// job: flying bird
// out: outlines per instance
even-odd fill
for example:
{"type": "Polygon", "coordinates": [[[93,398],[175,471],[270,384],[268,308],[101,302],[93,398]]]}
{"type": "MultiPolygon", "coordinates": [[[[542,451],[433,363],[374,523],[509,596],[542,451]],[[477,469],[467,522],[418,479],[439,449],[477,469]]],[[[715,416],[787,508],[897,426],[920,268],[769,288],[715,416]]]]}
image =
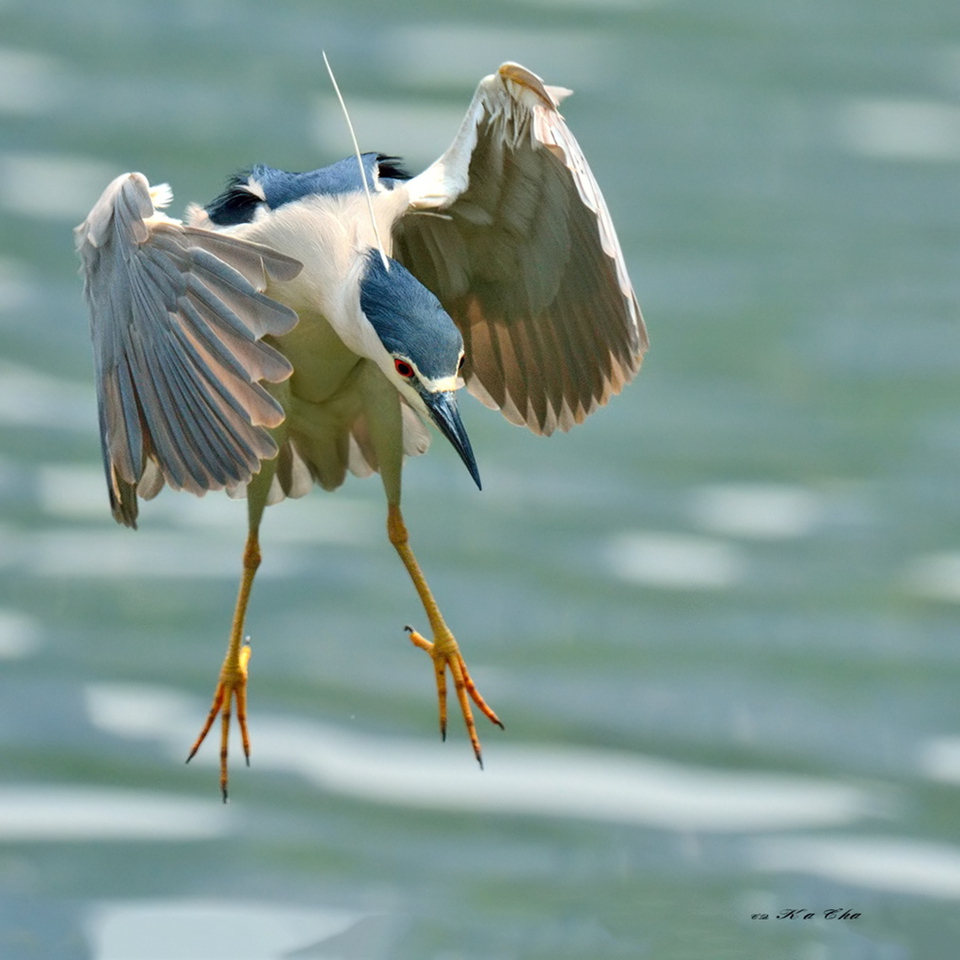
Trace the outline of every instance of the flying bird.
{"type": "Polygon", "coordinates": [[[413,582],[431,630],[429,638],[408,627],[412,641],[433,659],[441,732],[445,738],[449,671],[477,761],[483,760],[470,701],[493,723],[503,726],[478,691],[413,552],[400,508],[403,457],[426,452],[432,424],[447,438],[480,488],[479,468],[457,407],[457,391],[464,385],[480,402],[540,435],[569,430],[617,393],[637,374],[648,343],[645,328],[606,203],[579,146],[557,108],[569,90],[550,86],[519,64],[507,63],[481,81],[450,149],[419,175],[410,176],[396,157],[368,152],[310,172],[291,173],[260,164],[230,178],[224,191],[204,207],[190,206],[183,221],[166,216],[171,190],[135,172],[116,177],[75,232],[94,349],[101,443],[111,510],[118,523],[136,527],[139,499],[150,500],[165,485],[199,495],[218,489],[247,499],[249,525],[232,628],[211,709],[189,757],[194,755],[219,714],[221,722],[220,785],[224,801],[228,791],[227,743],[234,705],[247,764],[250,756],[246,701],[250,647],[244,640],[244,620],[260,555],[259,530],[265,507],[319,486],[333,492],[347,476],[380,473],[387,501],[387,534],[413,582]]]}

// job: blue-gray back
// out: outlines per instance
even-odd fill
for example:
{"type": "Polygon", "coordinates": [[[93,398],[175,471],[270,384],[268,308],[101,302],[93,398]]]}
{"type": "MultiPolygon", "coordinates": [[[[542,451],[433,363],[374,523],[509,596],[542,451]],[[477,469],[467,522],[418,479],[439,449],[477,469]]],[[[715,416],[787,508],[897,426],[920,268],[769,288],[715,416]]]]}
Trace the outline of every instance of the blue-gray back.
{"type": "MultiPolygon", "coordinates": [[[[312,195],[339,195],[362,191],[363,187],[356,158],[351,156],[328,166],[310,172],[288,172],[260,163],[231,177],[225,190],[205,207],[206,211],[213,223],[223,227],[252,221],[257,207],[264,203],[272,210],[312,195]]],[[[391,189],[395,181],[409,179],[409,175],[400,165],[398,158],[374,153],[362,154],[364,173],[371,188],[378,181],[391,189]]]]}

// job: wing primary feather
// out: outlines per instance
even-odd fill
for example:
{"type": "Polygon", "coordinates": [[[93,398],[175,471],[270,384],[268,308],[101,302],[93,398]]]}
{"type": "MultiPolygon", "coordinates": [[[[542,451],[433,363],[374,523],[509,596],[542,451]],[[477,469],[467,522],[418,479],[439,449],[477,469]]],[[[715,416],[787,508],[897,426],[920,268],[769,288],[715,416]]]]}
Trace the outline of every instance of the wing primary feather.
{"type": "Polygon", "coordinates": [[[184,414],[183,418],[190,432],[194,449],[210,451],[214,468],[209,474],[219,485],[239,479],[243,472],[238,466],[238,461],[244,461],[248,470],[255,459],[252,452],[234,432],[230,417],[214,403],[208,385],[198,378],[188,368],[183,358],[178,356],[171,366],[171,373],[175,379],[181,408],[184,414]],[[225,433],[230,434],[234,442],[230,445],[225,433]]]}
{"type": "MultiPolygon", "coordinates": [[[[256,290],[262,293],[266,288],[268,279],[284,282],[294,279],[303,268],[302,263],[261,244],[237,238],[196,227],[180,227],[182,235],[194,251],[201,250],[234,269],[256,290]]],[[[155,229],[155,233],[166,233],[167,224],[159,224],[155,229]]],[[[265,331],[277,334],[288,333],[290,329],[265,331]]],[[[290,328],[296,321],[296,315],[287,311],[293,318],[290,328]]]]}
{"type": "Polygon", "coordinates": [[[467,319],[462,326],[466,332],[465,341],[469,338],[470,350],[468,357],[471,368],[482,383],[498,407],[503,407],[506,401],[506,392],[500,348],[498,339],[494,336],[495,328],[485,321],[476,298],[470,298],[469,304],[464,311],[453,310],[454,317],[465,315],[467,319]]]}
{"type": "Polygon", "coordinates": [[[221,340],[212,334],[199,310],[186,298],[181,304],[179,316],[183,322],[177,333],[187,338],[193,347],[198,357],[202,355],[204,362],[200,369],[204,376],[224,383],[228,382],[239,391],[245,393],[252,385],[248,372],[237,356],[233,354],[221,340]]]}
{"type": "Polygon", "coordinates": [[[512,354],[513,372],[511,379],[513,383],[512,394],[526,424],[532,419],[537,425],[538,432],[542,432],[546,398],[544,394],[541,369],[535,351],[531,349],[528,332],[533,323],[515,323],[501,327],[501,339],[505,339],[509,342],[512,354]]]}
{"type": "Polygon", "coordinates": [[[252,379],[251,372],[238,353],[230,349],[226,341],[215,333],[209,320],[209,312],[215,312],[222,320],[226,313],[224,309],[215,311],[209,300],[204,298],[200,290],[193,290],[181,301],[179,316],[185,321],[208,355],[215,363],[229,371],[240,381],[248,381],[252,379]],[[196,303],[193,298],[201,302],[196,303]]]}
{"type": "MultiPolygon", "coordinates": [[[[150,375],[139,378],[137,390],[141,409],[148,429],[152,447],[168,483],[175,489],[181,489],[186,481],[182,463],[170,436],[166,414],[166,408],[157,391],[155,382],[150,375]]],[[[145,370],[149,369],[149,360],[140,341],[134,338],[131,344],[134,357],[140,369],[145,370]]]]}
{"type": "Polygon", "coordinates": [[[540,396],[539,410],[541,431],[548,436],[556,428],[558,415],[563,399],[571,385],[569,381],[567,366],[558,347],[557,337],[551,335],[553,331],[545,330],[538,316],[537,320],[526,325],[528,336],[530,352],[536,374],[535,378],[538,382],[534,391],[534,397],[540,396]]]}
{"type": "Polygon", "coordinates": [[[207,389],[202,382],[194,382],[179,356],[162,369],[162,380],[171,403],[167,416],[171,429],[171,434],[177,438],[177,448],[185,469],[194,482],[193,492],[218,488],[237,477],[244,457],[244,451],[237,444],[231,448],[224,442],[225,421],[211,421],[200,404],[207,389]]]}
{"type": "Polygon", "coordinates": [[[523,369],[518,364],[509,330],[504,325],[494,324],[491,328],[491,342],[498,345],[496,353],[500,361],[500,369],[503,381],[504,403],[502,409],[507,419],[516,424],[525,424],[527,420],[526,411],[527,391],[523,369]]]}
{"type": "Polygon", "coordinates": [[[234,479],[256,471],[261,459],[269,459],[276,455],[276,444],[264,428],[252,425],[244,412],[224,403],[222,396],[211,389],[209,383],[202,380],[197,381],[195,375],[187,369],[185,360],[181,359],[179,364],[184,378],[196,384],[189,392],[197,408],[200,420],[207,423],[210,441],[219,444],[228,454],[231,461],[242,461],[243,468],[239,470],[230,466],[224,475],[234,479]],[[232,440],[237,452],[230,454],[228,440],[232,440]]]}
{"type": "MultiPolygon", "coordinates": [[[[154,360],[156,365],[158,394],[162,393],[167,401],[162,414],[183,472],[183,486],[193,491],[209,489],[213,485],[215,469],[208,469],[198,457],[195,431],[196,425],[190,415],[189,392],[184,392],[176,382],[177,363],[160,363],[154,346],[154,360]]],[[[207,450],[208,464],[215,468],[217,464],[216,450],[207,450]]]]}
{"type": "MultiPolygon", "coordinates": [[[[186,390],[182,393],[180,410],[185,414],[184,420],[190,435],[191,446],[203,472],[193,474],[202,489],[219,489],[229,484],[247,480],[259,467],[259,457],[238,433],[228,417],[212,403],[208,391],[198,392],[186,390]]],[[[184,374],[181,369],[172,374],[179,379],[184,374]]]]}
{"type": "Polygon", "coordinates": [[[297,315],[293,310],[266,296],[248,283],[239,272],[201,248],[193,248],[190,257],[191,276],[199,279],[226,308],[231,307],[235,318],[258,339],[268,334],[281,335],[289,332],[297,322],[297,315]],[[241,321],[237,316],[241,304],[244,316],[241,321]]]}
{"type": "MultiPolygon", "coordinates": [[[[174,368],[185,406],[189,415],[186,419],[196,448],[209,451],[215,456],[218,469],[210,474],[218,487],[248,479],[258,469],[260,460],[259,451],[255,451],[247,439],[237,428],[235,419],[217,405],[208,388],[203,383],[197,384],[201,389],[191,389],[190,376],[180,360],[174,368]]],[[[247,432],[255,430],[247,425],[247,432]]]]}
{"type": "Polygon", "coordinates": [[[101,391],[100,404],[103,413],[104,444],[115,467],[122,478],[129,483],[135,483],[142,465],[143,453],[143,439],[141,413],[132,380],[128,357],[122,355],[112,371],[100,380],[101,391]]]}
{"type": "Polygon", "coordinates": [[[208,329],[206,340],[219,340],[228,352],[236,357],[247,374],[252,379],[279,382],[288,378],[293,372],[292,365],[277,350],[257,339],[235,312],[227,307],[203,284],[194,280],[188,284],[189,296],[197,313],[203,320],[208,329]]]}
{"type": "Polygon", "coordinates": [[[117,522],[136,529],[137,507],[135,494],[131,497],[129,493],[130,485],[125,483],[118,475],[110,454],[106,421],[106,411],[102,403],[97,413],[100,430],[100,444],[111,512],[117,522]]]}
{"type": "MultiPolygon", "coordinates": [[[[283,408],[262,387],[246,380],[241,367],[238,375],[234,369],[225,369],[214,360],[190,328],[185,325],[175,331],[177,340],[194,365],[201,379],[209,384],[230,409],[247,418],[256,426],[277,426],[283,419],[283,408]],[[211,361],[225,373],[230,374],[230,390],[222,376],[213,370],[210,365],[211,361]]],[[[183,313],[186,318],[195,312],[190,304],[184,304],[183,313]]]]}

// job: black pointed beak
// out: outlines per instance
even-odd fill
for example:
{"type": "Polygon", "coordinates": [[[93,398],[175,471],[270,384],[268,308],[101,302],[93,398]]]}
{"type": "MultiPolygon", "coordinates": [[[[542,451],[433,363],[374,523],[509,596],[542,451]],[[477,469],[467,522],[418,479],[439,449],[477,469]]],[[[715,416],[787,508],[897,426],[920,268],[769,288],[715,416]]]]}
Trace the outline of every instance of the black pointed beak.
{"type": "Polygon", "coordinates": [[[459,454],[478,488],[482,489],[478,469],[471,445],[459,414],[455,391],[442,391],[436,393],[422,394],[433,421],[459,454]]]}

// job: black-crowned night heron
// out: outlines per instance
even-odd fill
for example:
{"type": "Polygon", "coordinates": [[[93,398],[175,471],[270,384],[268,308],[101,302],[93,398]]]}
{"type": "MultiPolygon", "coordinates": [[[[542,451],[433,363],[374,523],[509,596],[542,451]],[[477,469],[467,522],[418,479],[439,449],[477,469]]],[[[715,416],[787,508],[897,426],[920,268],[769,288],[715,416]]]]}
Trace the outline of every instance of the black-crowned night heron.
{"type": "Polygon", "coordinates": [[[233,701],[248,762],[246,690],[249,647],[243,642],[245,613],[260,554],[258,533],[265,506],[307,493],[314,483],[334,491],[347,475],[379,471],[387,497],[387,533],[414,583],[432,632],[432,641],[409,628],[413,642],[433,658],[442,734],[446,728],[446,672],[450,671],[476,757],[482,756],[469,700],[497,725],[500,721],[478,692],[412,551],[400,509],[402,460],[427,450],[431,421],[453,445],[479,487],[479,471],[457,409],[456,392],[462,384],[485,404],[538,434],[570,429],[614,395],[637,373],[648,340],[608,210],[588,164],[557,108],[566,90],[550,87],[521,66],[509,63],[481,81],[452,147],[420,175],[410,178],[393,158],[369,153],[308,173],[288,173],[261,165],[231,179],[225,191],[205,208],[191,207],[185,224],[158,211],[172,199],[167,186],[151,187],[142,173],[125,174],[112,182],[76,232],[94,343],[102,448],[113,515],[118,522],[135,527],[139,497],[151,499],[164,485],[198,494],[221,489],[247,498],[249,522],[242,577],[228,647],[209,717],[189,756],[195,753],[217,715],[221,716],[221,789],[227,797],[227,744],[233,701]]]}

